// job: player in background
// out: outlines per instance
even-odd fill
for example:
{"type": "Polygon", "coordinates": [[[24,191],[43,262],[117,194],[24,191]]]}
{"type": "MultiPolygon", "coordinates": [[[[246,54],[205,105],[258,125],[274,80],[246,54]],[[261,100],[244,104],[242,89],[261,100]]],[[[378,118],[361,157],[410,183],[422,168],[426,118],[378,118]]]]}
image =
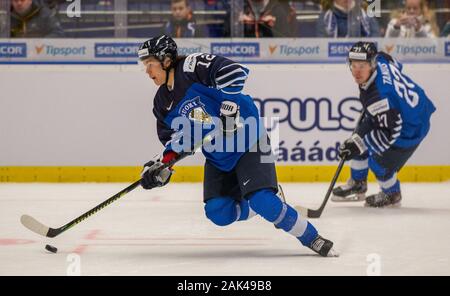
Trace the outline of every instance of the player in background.
{"type": "Polygon", "coordinates": [[[332,201],[361,201],[365,199],[365,205],[371,207],[399,206],[402,198],[399,181],[396,175],[411,156],[430,130],[430,116],[436,109],[421,87],[404,74],[402,65],[385,52],[378,52],[375,44],[371,42],[357,42],[350,50],[348,58],[350,70],[360,90],[360,100],[363,107],[364,115],[356,129],[355,133],[341,145],[339,153],[342,158],[350,160],[351,177],[345,185],[333,189],[332,201]],[[367,178],[369,167],[375,175],[381,188],[380,193],[364,197],[367,190],[367,178]]]}
{"type": "MultiPolygon", "coordinates": [[[[250,69],[224,57],[200,53],[187,56],[177,56],[177,45],[170,37],[163,35],[148,40],[141,45],[138,53],[149,77],[159,87],[154,99],[153,112],[157,121],[157,131],[160,141],[165,147],[162,159],[148,162],[144,167],[141,184],[143,188],[148,189],[168,184],[172,173],[172,169],[158,170],[162,163],[167,163],[181,153],[179,145],[175,145],[173,140],[178,131],[175,122],[186,118],[194,131],[195,124],[201,124],[203,136],[211,130],[208,126],[220,126],[219,136],[215,139],[215,143],[223,141],[223,147],[232,142],[233,150],[215,150],[211,151],[203,146],[202,151],[206,158],[204,178],[204,208],[206,217],[218,226],[226,226],[238,221],[247,220],[257,214],[276,226],[294,236],[305,246],[324,257],[337,256],[331,241],[320,236],[314,226],[303,217],[292,207],[281,200],[277,194],[278,188],[274,161],[262,161],[266,155],[272,153],[268,144],[268,136],[260,120],[258,109],[250,96],[241,94],[250,69]],[[246,133],[247,126],[243,128],[241,123],[254,118],[255,126],[252,134],[258,137],[248,137],[252,132],[246,133]],[[235,146],[241,136],[245,136],[244,149],[240,150],[235,146]]],[[[189,140],[184,134],[183,141],[189,140]]]]}

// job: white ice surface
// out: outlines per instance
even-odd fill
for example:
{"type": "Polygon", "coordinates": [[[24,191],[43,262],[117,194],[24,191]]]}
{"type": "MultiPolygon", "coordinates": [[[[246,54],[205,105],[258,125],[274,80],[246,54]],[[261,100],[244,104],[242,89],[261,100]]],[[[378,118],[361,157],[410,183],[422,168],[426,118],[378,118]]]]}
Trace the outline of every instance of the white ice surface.
{"type": "MultiPolygon", "coordinates": [[[[322,235],[334,241],[336,248],[342,255],[338,258],[321,258],[302,246],[297,240],[258,217],[225,227],[217,227],[204,217],[201,184],[173,184],[150,191],[137,189],[55,239],[41,237],[24,228],[20,223],[20,216],[27,213],[50,227],[59,227],[124,188],[129,184],[0,184],[0,275],[64,275],[79,271],[84,275],[366,275],[368,271],[379,271],[383,275],[450,275],[450,182],[429,184],[411,183],[402,183],[403,197],[402,207],[398,209],[374,209],[364,208],[361,203],[329,203],[322,217],[312,221],[322,235]],[[57,254],[48,253],[43,247],[48,243],[60,248],[57,254]],[[80,254],[79,270],[75,264],[73,252],[80,254]],[[377,257],[381,261],[371,261],[377,257]]],[[[328,184],[285,183],[283,188],[290,204],[318,207],[325,193],[328,184]]],[[[370,192],[377,192],[377,184],[370,184],[370,192]]]]}

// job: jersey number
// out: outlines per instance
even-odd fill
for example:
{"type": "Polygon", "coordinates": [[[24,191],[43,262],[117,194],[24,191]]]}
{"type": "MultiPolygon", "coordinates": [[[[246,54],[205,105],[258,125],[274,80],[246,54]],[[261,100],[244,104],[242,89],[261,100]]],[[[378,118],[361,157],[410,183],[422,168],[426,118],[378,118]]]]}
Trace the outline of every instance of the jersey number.
{"type": "Polygon", "coordinates": [[[377,116],[378,117],[378,121],[381,128],[388,128],[387,116],[386,114],[382,114],[377,116]]]}
{"type": "Polygon", "coordinates": [[[201,65],[206,67],[207,68],[211,65],[211,61],[217,56],[208,54],[203,54],[199,57],[206,59],[205,60],[209,62],[205,62],[199,61],[198,60],[197,65],[201,65]]]}
{"type": "Polygon", "coordinates": [[[407,81],[403,76],[398,68],[391,64],[389,64],[391,70],[395,79],[393,82],[394,82],[394,86],[397,93],[401,98],[405,99],[408,104],[413,108],[417,106],[419,102],[419,96],[416,91],[411,90],[416,86],[412,83],[407,81]]]}

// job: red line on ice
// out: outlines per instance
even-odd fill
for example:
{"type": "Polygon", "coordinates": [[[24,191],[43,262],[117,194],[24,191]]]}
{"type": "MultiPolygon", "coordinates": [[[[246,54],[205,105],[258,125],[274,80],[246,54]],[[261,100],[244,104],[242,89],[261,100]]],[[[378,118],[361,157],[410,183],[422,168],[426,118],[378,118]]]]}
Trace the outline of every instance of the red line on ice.
{"type": "Polygon", "coordinates": [[[4,238],[0,238],[0,246],[11,245],[15,245],[28,244],[35,243],[35,241],[31,240],[24,239],[20,239],[4,238]]]}
{"type": "MultiPolygon", "coordinates": [[[[86,240],[96,240],[97,235],[101,232],[99,229],[96,229],[91,231],[83,238],[86,240]]],[[[89,245],[87,244],[81,244],[77,246],[76,247],[72,252],[77,254],[80,255],[85,252],[89,245]]]]}

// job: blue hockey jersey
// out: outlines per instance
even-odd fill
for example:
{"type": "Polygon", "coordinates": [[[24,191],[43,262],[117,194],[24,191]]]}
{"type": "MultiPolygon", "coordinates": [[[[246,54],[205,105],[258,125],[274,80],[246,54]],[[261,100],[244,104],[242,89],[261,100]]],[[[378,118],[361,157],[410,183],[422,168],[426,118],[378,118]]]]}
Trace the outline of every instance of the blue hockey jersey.
{"type": "Polygon", "coordinates": [[[235,102],[239,107],[240,121],[254,123],[249,125],[245,125],[234,134],[230,136],[225,136],[221,133],[216,133],[212,144],[221,148],[213,150],[203,147],[202,151],[208,161],[221,170],[228,171],[233,169],[241,156],[253,146],[264,133],[264,127],[259,116],[259,112],[251,97],[241,93],[248,75],[249,71],[245,66],[223,57],[208,54],[196,53],[183,58],[176,63],[173,89],[169,90],[167,85],[160,86],[154,99],[153,112],[157,120],[157,130],[159,139],[166,147],[166,151],[171,150],[181,152],[187,139],[191,142],[192,146],[209,133],[217,130],[217,120],[220,116],[220,109],[224,102],[235,102]],[[182,133],[181,141],[174,143],[174,135],[176,139],[182,133]],[[190,125],[186,128],[186,121],[190,125]]]}
{"type": "Polygon", "coordinates": [[[365,114],[355,132],[361,137],[371,153],[381,154],[393,145],[399,147],[405,148],[415,146],[419,144],[427,134],[430,128],[430,119],[431,115],[436,109],[421,87],[402,72],[403,67],[401,63],[393,59],[387,54],[382,53],[377,56],[377,66],[376,70],[365,84],[360,86],[360,99],[365,111],[365,114]]]}

